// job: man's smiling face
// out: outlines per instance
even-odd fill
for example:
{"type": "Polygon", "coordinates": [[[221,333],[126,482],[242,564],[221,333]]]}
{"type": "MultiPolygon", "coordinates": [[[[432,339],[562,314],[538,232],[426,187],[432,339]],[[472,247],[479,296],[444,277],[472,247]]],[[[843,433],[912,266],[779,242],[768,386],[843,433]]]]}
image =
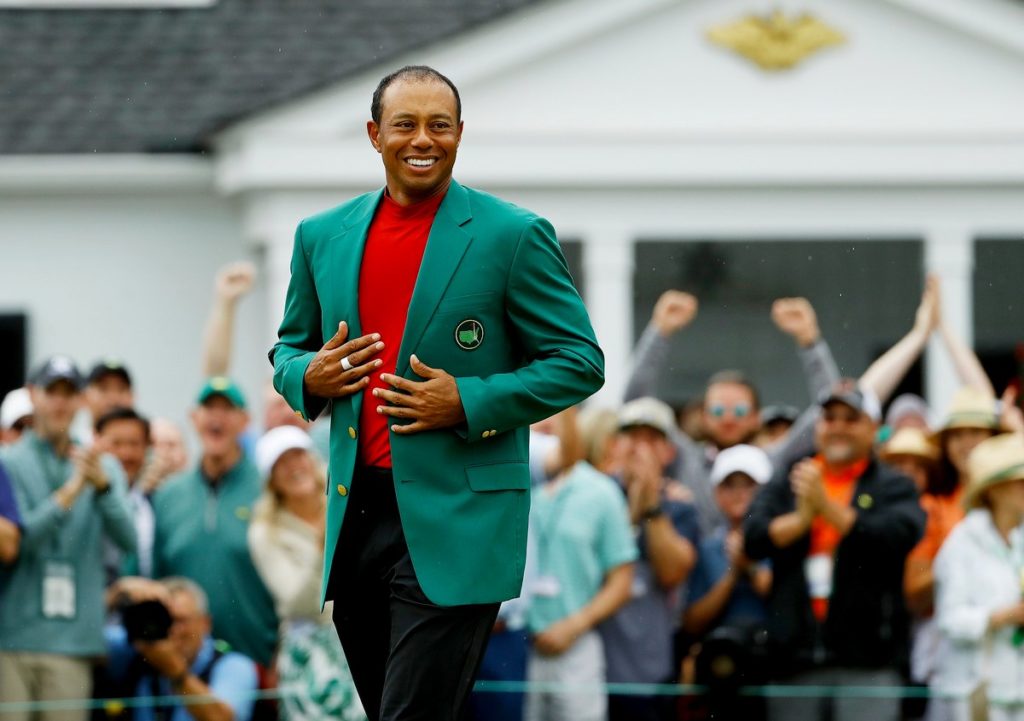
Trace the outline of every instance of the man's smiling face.
{"type": "Polygon", "coordinates": [[[366,124],[370,140],[382,157],[385,168],[388,189],[393,199],[400,204],[406,205],[426,199],[446,190],[450,182],[463,127],[459,118],[454,93],[446,84],[436,79],[398,79],[384,90],[381,102],[381,120],[379,125],[371,120],[366,124]]]}

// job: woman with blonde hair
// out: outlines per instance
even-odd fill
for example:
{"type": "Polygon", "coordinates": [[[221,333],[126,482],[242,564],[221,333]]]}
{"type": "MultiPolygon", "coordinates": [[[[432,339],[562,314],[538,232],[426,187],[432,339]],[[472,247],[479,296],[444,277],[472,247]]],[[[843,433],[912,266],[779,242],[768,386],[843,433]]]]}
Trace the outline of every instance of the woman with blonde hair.
{"type": "Polygon", "coordinates": [[[947,643],[932,682],[932,690],[947,713],[932,716],[966,721],[984,712],[993,721],[1024,721],[1024,559],[1024,434],[997,435],[978,444],[968,458],[970,482],[964,492],[964,504],[969,510],[963,521],[951,532],[935,562],[936,596],[936,620],[947,643]]]}
{"type": "Polygon", "coordinates": [[[266,482],[264,493],[256,503],[248,534],[250,552],[255,566],[274,599],[281,625],[277,669],[281,691],[280,714],[285,721],[329,719],[348,721],[365,720],[329,611],[322,614],[320,604],[326,510],[326,476],[323,465],[313,451],[313,444],[307,432],[293,426],[280,426],[269,431],[257,441],[255,453],[257,465],[266,482]]]}

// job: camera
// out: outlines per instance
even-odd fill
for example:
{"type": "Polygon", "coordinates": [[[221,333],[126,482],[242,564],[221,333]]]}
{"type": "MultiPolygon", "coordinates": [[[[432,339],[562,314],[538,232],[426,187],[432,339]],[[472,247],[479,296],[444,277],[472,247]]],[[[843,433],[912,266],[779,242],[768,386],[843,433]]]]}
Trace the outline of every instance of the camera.
{"type": "Polygon", "coordinates": [[[136,603],[127,602],[120,607],[122,623],[129,642],[142,641],[156,641],[166,639],[172,625],[172,619],[169,611],[164,604],[156,600],[147,600],[136,603]]]}

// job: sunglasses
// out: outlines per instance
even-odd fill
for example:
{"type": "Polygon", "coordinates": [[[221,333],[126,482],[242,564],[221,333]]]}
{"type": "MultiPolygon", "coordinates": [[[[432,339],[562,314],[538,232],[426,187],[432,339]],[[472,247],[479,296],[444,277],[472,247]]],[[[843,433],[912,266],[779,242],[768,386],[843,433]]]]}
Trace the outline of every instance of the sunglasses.
{"type": "Polygon", "coordinates": [[[734,418],[743,418],[747,416],[751,413],[751,406],[746,404],[738,404],[730,407],[723,404],[714,404],[707,407],[707,411],[713,418],[723,418],[730,409],[734,418]]]}

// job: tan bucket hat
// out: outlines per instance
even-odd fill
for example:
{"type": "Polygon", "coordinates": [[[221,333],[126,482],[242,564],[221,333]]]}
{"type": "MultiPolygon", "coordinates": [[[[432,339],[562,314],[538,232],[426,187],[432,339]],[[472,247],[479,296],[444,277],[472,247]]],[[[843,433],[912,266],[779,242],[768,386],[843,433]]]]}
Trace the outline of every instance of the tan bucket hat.
{"type": "Polygon", "coordinates": [[[940,454],[940,450],[932,441],[927,433],[919,428],[907,427],[899,430],[893,436],[880,450],[879,455],[883,461],[894,457],[903,456],[911,456],[934,462],[938,461],[940,454]]]}
{"type": "Polygon", "coordinates": [[[979,496],[987,489],[999,484],[1024,478],[1024,438],[1019,434],[999,434],[982,442],[970,454],[967,462],[970,481],[964,493],[963,502],[968,509],[979,507],[979,496]]]}
{"type": "Polygon", "coordinates": [[[965,387],[957,391],[950,405],[944,422],[939,430],[939,434],[945,431],[961,428],[975,428],[997,430],[999,426],[999,420],[996,410],[996,399],[984,391],[970,387],[965,387]]]}

